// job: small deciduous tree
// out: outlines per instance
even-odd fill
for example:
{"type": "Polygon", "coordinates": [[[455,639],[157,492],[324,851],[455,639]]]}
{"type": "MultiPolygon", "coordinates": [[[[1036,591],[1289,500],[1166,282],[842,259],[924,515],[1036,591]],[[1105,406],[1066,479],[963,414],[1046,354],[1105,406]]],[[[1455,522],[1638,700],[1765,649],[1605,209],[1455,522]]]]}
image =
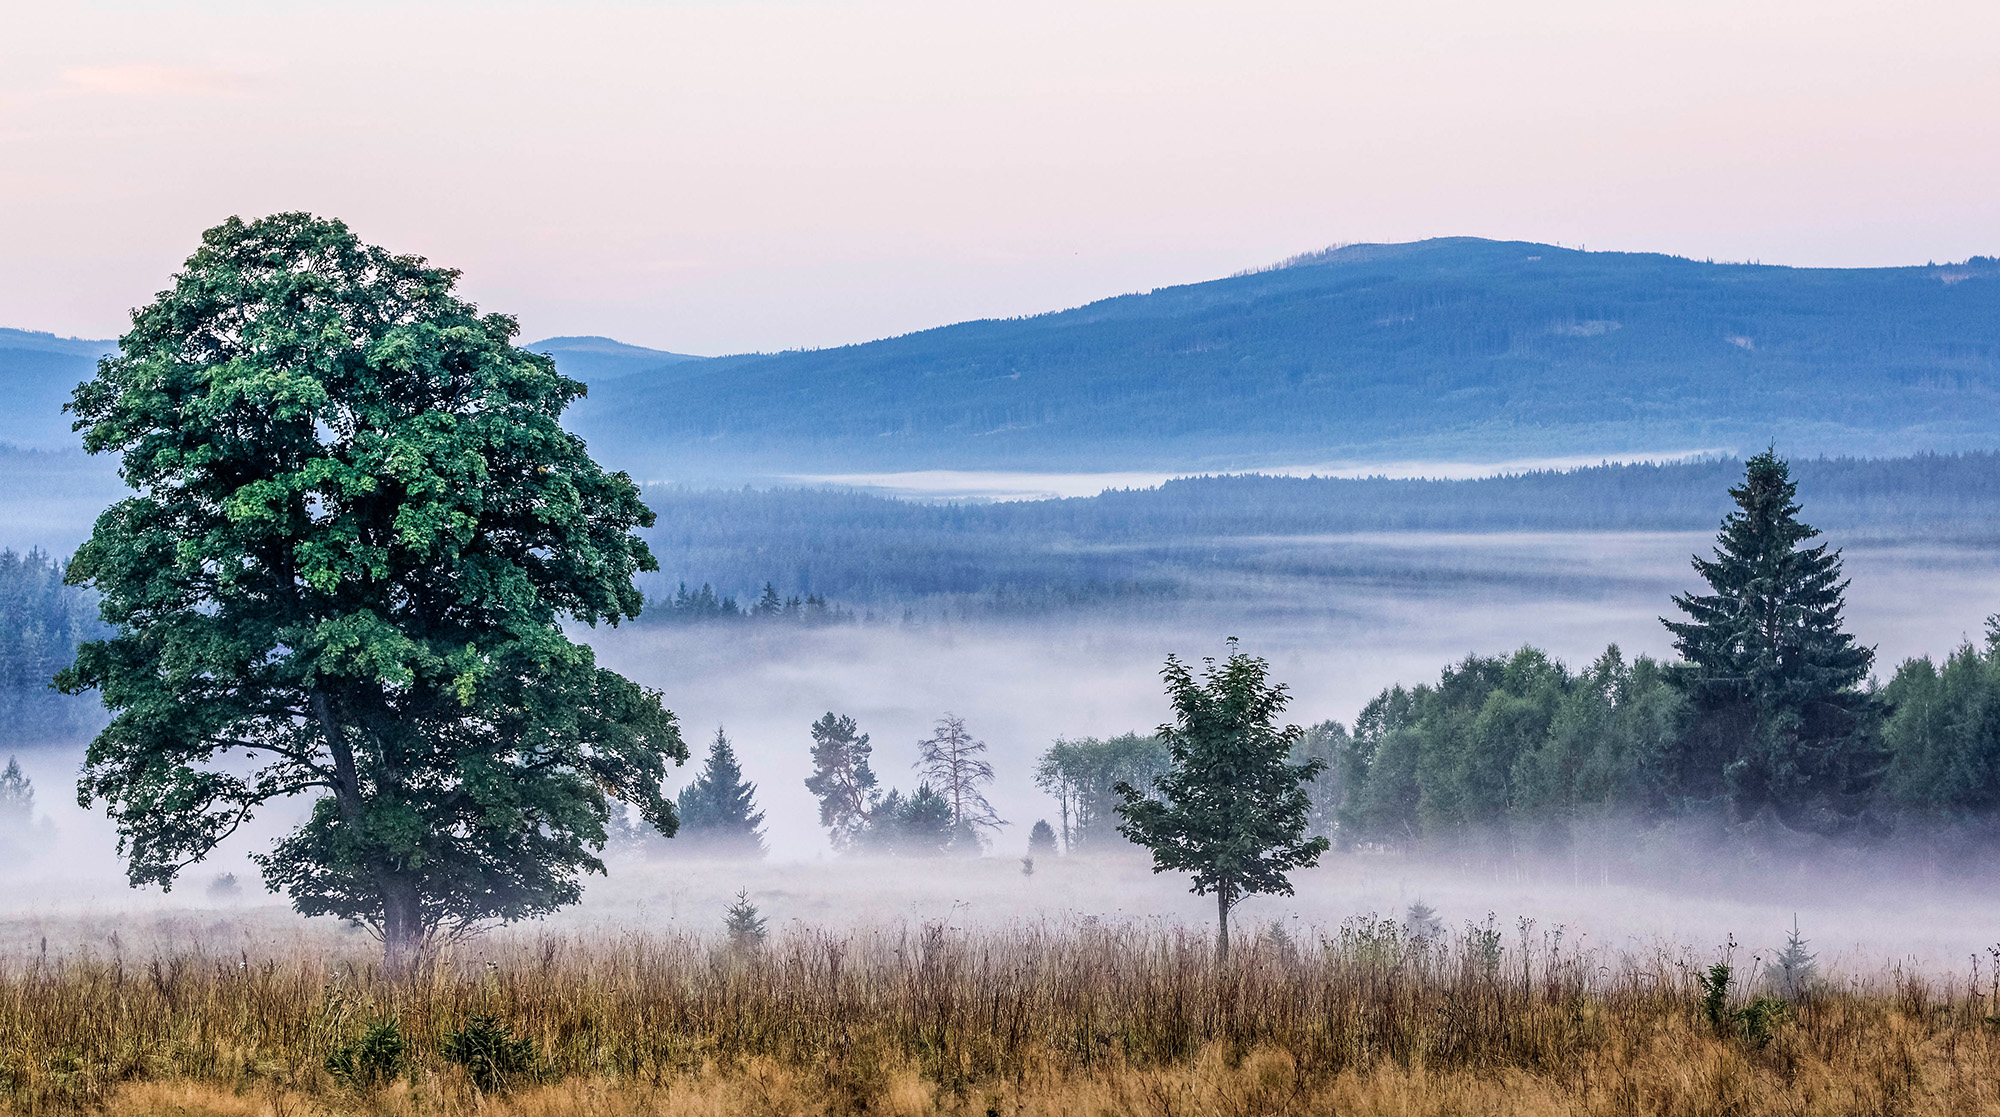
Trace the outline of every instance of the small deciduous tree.
{"type": "Polygon", "coordinates": [[[1278,726],[1276,719],[1290,699],[1283,684],[1269,684],[1267,662],[1240,652],[1233,637],[1226,662],[1207,659],[1201,677],[1172,655],[1163,671],[1176,719],[1158,730],[1168,745],[1172,768],[1152,781],[1152,795],[1127,783],[1119,784],[1121,833],[1153,852],[1155,870],[1191,873],[1194,893],[1215,895],[1218,918],[1217,958],[1228,959],[1230,909],[1245,896],[1257,893],[1292,894],[1289,870],[1313,865],[1330,844],[1326,838],[1306,836],[1311,802],[1306,788],[1324,764],[1317,758],[1296,765],[1287,759],[1303,731],[1295,725],[1278,726]]]}
{"type": "Polygon", "coordinates": [[[829,712],[811,726],[813,773],[804,784],[820,801],[820,824],[828,830],[835,851],[850,849],[867,826],[877,781],[868,761],[872,751],[868,735],[860,732],[854,718],[829,712]]]}
{"type": "Polygon", "coordinates": [[[585,387],[560,375],[549,357],[515,348],[513,319],[481,312],[452,293],[458,273],[364,244],[342,223],[293,213],[217,226],[70,403],[89,452],[122,454],[122,475],[137,493],[106,510],[66,571],[69,582],[96,588],[113,635],[83,644],[58,681],[69,692],[98,689],[114,720],[90,745],[78,790],[80,803],[102,802],[117,827],[132,883],[169,885],[268,802],[312,796],[307,819],[259,858],[267,881],[304,913],[357,919],[382,935],[388,969],[399,973],[434,934],[545,913],[580,897],[579,872],[597,871],[612,797],[635,805],[649,824],[671,835],[677,819],[658,789],[687,749],[657,694],[596,665],[591,649],[566,637],[562,619],[615,623],[640,611],[633,575],[657,566],[632,529],[654,522],[629,476],[604,472],[559,419],[585,387]]]}
{"type": "Polygon", "coordinates": [[[677,840],[686,842],[691,850],[719,858],[762,858],[766,852],[762,834],[763,812],[755,810],[755,784],[745,781],[732,745],[719,725],[702,772],[678,795],[677,804],[680,827],[677,840]]]}

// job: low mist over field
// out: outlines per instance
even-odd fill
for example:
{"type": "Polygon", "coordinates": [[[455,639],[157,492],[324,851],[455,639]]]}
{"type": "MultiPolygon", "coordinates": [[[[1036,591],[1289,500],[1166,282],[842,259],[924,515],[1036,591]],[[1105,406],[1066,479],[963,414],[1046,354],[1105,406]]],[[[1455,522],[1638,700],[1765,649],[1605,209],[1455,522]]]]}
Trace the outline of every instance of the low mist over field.
{"type": "MultiPolygon", "coordinates": [[[[1281,573],[1221,577],[1200,599],[1043,611],[1031,616],[896,614],[817,627],[732,621],[582,630],[605,664],[662,693],[697,755],[669,780],[673,790],[690,780],[717,725],[726,728],[766,817],[768,864],[688,862],[669,847],[650,856],[613,852],[610,870],[554,927],[715,929],[733,892],[746,887],[770,917],[851,924],[940,918],[967,925],[1091,917],[1203,923],[1209,912],[1177,876],[1153,876],[1135,850],[1105,858],[1041,859],[1032,878],[1019,872],[1032,822],[1056,817],[1056,804],[1032,783],[1034,760],[1055,739],[1149,731],[1167,717],[1158,671],[1168,652],[1187,658],[1221,654],[1223,637],[1236,634],[1293,690],[1290,721],[1347,723],[1382,688],[1435,680],[1440,669],[1470,653],[1501,654],[1528,643],[1579,666],[1616,641],[1628,656],[1670,654],[1660,617],[1692,578],[1687,558],[1713,542],[1708,532],[1380,533],[1244,541],[1284,558],[1281,573]],[[997,777],[990,798],[1007,825],[981,861],[860,861],[831,855],[803,780],[811,773],[807,724],[830,710],[852,716],[875,741],[875,767],[885,785],[915,786],[916,743],[948,711],[990,746],[997,777]]],[[[1297,896],[1247,900],[1242,918],[1327,926],[1366,912],[1396,917],[1421,898],[1450,921],[1531,918],[1611,946],[1657,941],[1773,943],[1796,913],[1818,946],[1856,961],[1908,956],[1950,968],[1986,945],[2000,908],[1969,895],[1960,880],[1895,853],[1809,865],[1748,861],[1732,869],[1727,854],[1692,844],[1677,879],[1673,836],[1617,829],[1620,845],[1653,844],[1644,871],[1630,870],[1630,848],[1537,856],[1489,847],[1432,859],[1413,853],[1337,852],[1297,877],[1297,896]]],[[[125,888],[107,823],[68,803],[79,745],[52,741],[19,750],[55,839],[49,850],[7,867],[6,950],[46,936],[101,947],[114,928],[124,941],[338,934],[332,926],[308,931],[260,886],[246,854],[269,843],[296,812],[270,811],[168,895],[125,888]],[[217,898],[207,890],[222,871],[238,877],[242,892],[217,898]]],[[[1909,655],[1939,655],[1981,635],[1977,619],[2000,609],[2000,553],[1979,545],[1867,541],[1846,548],[1851,627],[1877,650],[1883,675],[1909,655]]]]}

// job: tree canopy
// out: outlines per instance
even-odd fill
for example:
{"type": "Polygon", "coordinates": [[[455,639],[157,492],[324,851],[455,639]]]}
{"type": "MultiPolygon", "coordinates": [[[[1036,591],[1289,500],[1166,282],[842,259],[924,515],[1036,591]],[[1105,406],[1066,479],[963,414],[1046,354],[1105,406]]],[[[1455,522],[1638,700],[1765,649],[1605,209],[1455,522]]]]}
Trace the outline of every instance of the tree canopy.
{"type": "Polygon", "coordinates": [[[677,797],[680,837],[691,849],[718,857],[761,858],[766,852],[762,830],[764,813],[755,809],[755,784],[745,781],[735,752],[722,727],[718,727],[702,772],[677,797]]]}
{"type": "Polygon", "coordinates": [[[1877,698],[1861,689],[1873,662],[1873,650],[1857,644],[1843,626],[1844,592],[1840,555],[1825,544],[1806,546],[1820,533],[1798,519],[1797,488],[1785,463],[1769,450],[1746,463],[1744,481],[1729,491],[1737,506],[1723,521],[1712,560],[1696,557],[1692,564],[1712,591],[1674,597],[1686,620],[1665,622],[1684,661],[1670,676],[1693,701],[1698,721],[1680,758],[1685,768],[1681,786],[1726,796],[1739,820],[1769,814],[1788,827],[1821,834],[1854,826],[1886,765],[1872,735],[1881,712],[1877,698]]]}
{"type": "Polygon", "coordinates": [[[1303,785],[1312,780],[1324,762],[1289,763],[1292,748],[1304,731],[1293,725],[1279,726],[1275,721],[1289,700],[1284,685],[1268,683],[1268,663],[1239,651],[1232,637],[1229,657],[1220,664],[1209,658],[1199,679],[1187,664],[1170,655],[1163,671],[1176,720],[1158,729],[1167,745],[1172,767],[1152,780],[1152,795],[1127,783],[1118,784],[1122,834],[1153,852],[1154,870],[1190,873],[1195,894],[1214,894],[1218,904],[1218,956],[1228,956],[1230,909],[1246,895],[1260,893],[1292,894],[1289,869],[1312,866],[1331,843],[1325,838],[1306,836],[1310,799],[1303,785]]]}
{"type": "Polygon", "coordinates": [[[114,635],[84,644],[60,681],[67,691],[99,690],[114,720],[90,745],[78,799],[102,804],[117,826],[132,883],[168,886],[267,802],[311,795],[311,817],[259,858],[270,887],[287,891],[300,912],[356,918],[381,933],[392,969],[436,933],[545,913],[580,896],[579,871],[599,871],[610,797],[630,802],[663,834],[677,825],[660,783],[688,752],[657,694],[605,669],[563,632],[562,620],[615,624],[641,608],[633,576],[656,565],[633,531],[653,521],[629,476],[603,471],[558,420],[585,387],[558,375],[550,359],[514,347],[515,320],[479,310],[453,293],[459,273],[362,243],[342,222],[290,213],[217,225],[70,403],[89,452],[122,454],[122,476],[137,493],[108,508],[66,572],[71,583],[95,587],[114,635]]]}

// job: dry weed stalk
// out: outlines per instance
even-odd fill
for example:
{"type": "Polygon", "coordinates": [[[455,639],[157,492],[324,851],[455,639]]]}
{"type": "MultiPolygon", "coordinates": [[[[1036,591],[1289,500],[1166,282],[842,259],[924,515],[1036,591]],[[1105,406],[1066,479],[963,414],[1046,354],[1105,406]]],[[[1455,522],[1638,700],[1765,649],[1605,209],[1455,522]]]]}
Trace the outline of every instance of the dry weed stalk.
{"type": "Polygon", "coordinates": [[[1257,943],[1220,968],[1202,934],[1151,926],[1023,927],[977,934],[933,926],[838,934],[795,926],[755,951],[677,934],[590,940],[515,937],[435,959],[414,979],[390,983],[359,952],[223,958],[193,950],[140,962],[75,955],[0,964],[0,1106],[13,1113],[387,1113],[531,1115],[747,1112],[1184,1113],[1942,1113],[2000,1112],[2000,1057],[1988,994],[1904,973],[1817,989],[1761,1044],[1718,1033],[1703,1020],[1693,955],[1612,958],[1527,932],[1505,946],[1489,928],[1446,937],[1408,937],[1395,924],[1354,921],[1327,935],[1257,943]],[[536,1042],[539,1073],[503,1095],[483,1096],[439,1056],[439,1038],[477,1014],[490,1014],[536,1042]],[[324,1070],[326,1056],[372,1020],[396,1019],[409,1045],[410,1072],[384,1089],[344,1090],[324,1070]]]}

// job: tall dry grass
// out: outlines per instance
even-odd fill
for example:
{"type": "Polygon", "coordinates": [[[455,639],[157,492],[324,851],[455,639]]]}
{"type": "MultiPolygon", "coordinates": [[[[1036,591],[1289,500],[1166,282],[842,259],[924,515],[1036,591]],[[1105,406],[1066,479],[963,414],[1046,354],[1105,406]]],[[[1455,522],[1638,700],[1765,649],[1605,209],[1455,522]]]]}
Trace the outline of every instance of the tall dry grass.
{"type": "Polygon", "coordinates": [[[435,960],[418,979],[389,983],[359,952],[222,957],[191,950],[157,958],[35,957],[0,964],[0,1104],[12,1113],[309,1114],[317,1113],[571,1115],[771,1113],[1163,1114],[1442,1114],[2000,1113],[2000,1056],[1990,987],[1893,972],[1819,987],[1756,1034],[1704,1015],[1697,956],[1664,951],[1637,958],[1567,950],[1559,936],[1472,929],[1447,939],[1411,938],[1393,924],[1355,923],[1303,942],[1263,939],[1219,967],[1202,935],[1145,926],[1026,927],[981,933],[931,927],[838,934],[795,928],[758,950],[736,951],[689,936],[497,940],[435,960]],[[541,1063],[509,1089],[484,1096],[440,1054],[440,1039],[478,1013],[494,1016],[537,1043],[541,1063]],[[408,1070],[390,1086],[366,1092],[339,1085],[323,1067],[328,1053],[379,1019],[395,1019],[410,1045],[408,1070]]]}

